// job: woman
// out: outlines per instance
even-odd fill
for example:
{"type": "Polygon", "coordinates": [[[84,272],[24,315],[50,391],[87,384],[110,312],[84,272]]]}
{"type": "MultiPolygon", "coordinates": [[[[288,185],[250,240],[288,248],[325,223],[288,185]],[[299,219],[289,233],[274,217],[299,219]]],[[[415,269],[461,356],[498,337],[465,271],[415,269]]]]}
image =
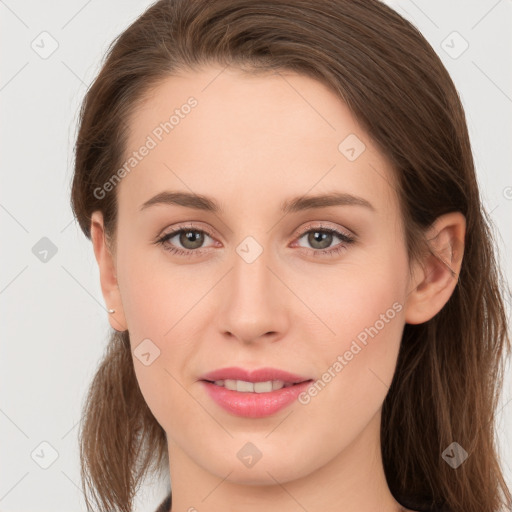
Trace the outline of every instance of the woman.
{"type": "Polygon", "coordinates": [[[71,202],[82,230],[92,241],[113,334],[88,394],[80,432],[83,487],[103,510],[129,511],[139,483],[168,469],[173,491],[160,505],[159,511],[202,510],[418,511],[491,512],[510,505],[511,497],[500,468],[493,431],[504,358],[510,347],[489,222],[481,206],[464,112],[451,78],[432,48],[412,25],[377,0],[212,0],[168,0],[156,2],[116,40],[82,105],[71,202]]]}

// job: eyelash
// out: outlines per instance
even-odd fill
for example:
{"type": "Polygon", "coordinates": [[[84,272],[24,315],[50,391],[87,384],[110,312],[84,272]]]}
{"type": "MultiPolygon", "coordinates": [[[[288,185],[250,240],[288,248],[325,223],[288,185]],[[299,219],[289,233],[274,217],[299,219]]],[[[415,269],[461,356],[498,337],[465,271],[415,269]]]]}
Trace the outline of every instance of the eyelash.
{"type": "MultiPolygon", "coordinates": [[[[319,225],[312,227],[308,226],[308,229],[300,233],[296,238],[299,239],[311,232],[319,232],[333,234],[343,241],[332,249],[310,249],[314,256],[324,256],[333,257],[345,250],[347,246],[355,242],[355,238],[335,229],[319,225]]],[[[177,255],[187,257],[200,256],[204,251],[203,249],[189,250],[185,250],[166,245],[166,242],[178,234],[185,232],[203,233],[213,238],[213,236],[210,232],[203,229],[198,229],[191,227],[179,227],[178,229],[166,234],[154,242],[163,246],[164,250],[177,255]]]]}

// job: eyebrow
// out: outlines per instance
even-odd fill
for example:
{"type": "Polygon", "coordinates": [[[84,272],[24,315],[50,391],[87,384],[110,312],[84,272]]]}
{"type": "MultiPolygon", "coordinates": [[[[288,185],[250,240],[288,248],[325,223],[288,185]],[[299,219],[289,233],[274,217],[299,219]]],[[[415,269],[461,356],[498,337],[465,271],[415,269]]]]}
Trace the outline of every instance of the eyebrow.
{"type": "MultiPolygon", "coordinates": [[[[284,201],[281,205],[281,211],[285,214],[308,210],[333,206],[361,206],[376,211],[371,203],[363,198],[346,193],[335,192],[321,195],[305,196],[301,196],[284,201]]],[[[154,205],[175,205],[216,213],[216,214],[223,213],[223,210],[217,201],[204,195],[185,192],[164,191],[147,200],[140,208],[140,212],[154,205]]]]}

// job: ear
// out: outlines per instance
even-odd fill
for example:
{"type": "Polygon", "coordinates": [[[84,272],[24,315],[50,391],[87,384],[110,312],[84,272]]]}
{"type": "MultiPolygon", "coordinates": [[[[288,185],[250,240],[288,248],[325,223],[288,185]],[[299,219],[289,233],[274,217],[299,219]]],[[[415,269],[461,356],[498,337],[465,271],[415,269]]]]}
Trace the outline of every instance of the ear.
{"type": "Polygon", "coordinates": [[[405,310],[405,322],[411,324],[421,324],[431,319],[442,309],[449,299],[453,292],[457,283],[463,256],[466,225],[465,217],[459,212],[452,212],[438,217],[428,230],[426,236],[430,250],[421,261],[414,263],[413,278],[411,282],[412,291],[408,293],[405,310]]]}
{"type": "Polygon", "coordinates": [[[104,229],[103,216],[101,211],[94,211],[91,217],[91,238],[93,243],[94,253],[99,267],[101,287],[103,296],[107,305],[108,309],[114,309],[115,313],[109,314],[108,316],[111,327],[120,332],[127,330],[125,317],[118,285],[114,259],[107,244],[104,229]]]}

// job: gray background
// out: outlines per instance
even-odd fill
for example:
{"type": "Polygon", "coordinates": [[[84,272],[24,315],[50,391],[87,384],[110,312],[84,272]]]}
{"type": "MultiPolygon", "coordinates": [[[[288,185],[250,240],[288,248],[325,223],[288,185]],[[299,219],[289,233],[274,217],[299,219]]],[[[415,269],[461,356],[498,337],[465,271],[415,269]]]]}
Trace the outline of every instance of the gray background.
{"type": "MultiPolygon", "coordinates": [[[[78,452],[76,434],[83,397],[106,343],[109,326],[92,247],[74,221],[68,202],[73,159],[72,154],[79,103],[96,73],[110,41],[149,6],[151,2],[130,0],[47,2],[0,0],[0,46],[2,53],[0,82],[1,156],[0,220],[2,232],[0,287],[1,329],[0,386],[0,512],[85,510],[80,487],[78,452]],[[52,45],[59,45],[50,56],[52,45]]],[[[482,195],[496,225],[502,268],[511,281],[512,157],[512,73],[511,68],[512,0],[435,1],[389,0],[393,6],[420,29],[444,61],[459,91],[466,111],[482,195]]],[[[508,483],[512,483],[512,375],[509,367],[498,417],[499,444],[508,483]]],[[[152,483],[139,494],[136,510],[153,510],[163,497],[165,482],[152,483]]]]}

